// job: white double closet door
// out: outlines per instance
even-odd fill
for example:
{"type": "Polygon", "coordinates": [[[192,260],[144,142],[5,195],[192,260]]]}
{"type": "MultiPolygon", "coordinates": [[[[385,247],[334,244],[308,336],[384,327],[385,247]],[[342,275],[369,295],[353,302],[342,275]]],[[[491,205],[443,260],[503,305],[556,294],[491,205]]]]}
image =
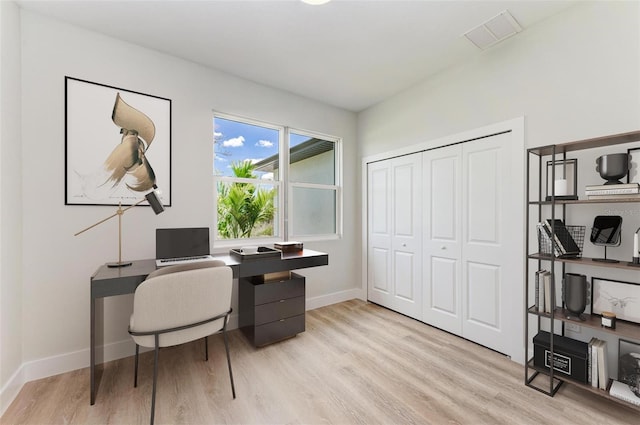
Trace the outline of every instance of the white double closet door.
{"type": "Polygon", "coordinates": [[[521,330],[516,328],[515,314],[521,315],[522,272],[519,259],[522,254],[522,236],[516,236],[522,227],[522,202],[518,194],[520,179],[515,177],[522,171],[511,133],[507,133],[368,164],[368,296],[369,300],[511,356],[514,337],[520,346],[521,330]]]}

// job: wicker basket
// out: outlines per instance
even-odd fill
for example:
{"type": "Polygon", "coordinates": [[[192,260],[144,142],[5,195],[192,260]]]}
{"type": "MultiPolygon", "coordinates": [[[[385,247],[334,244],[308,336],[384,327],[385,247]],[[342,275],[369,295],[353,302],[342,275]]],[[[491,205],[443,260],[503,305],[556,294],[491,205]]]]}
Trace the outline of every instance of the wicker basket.
{"type": "Polygon", "coordinates": [[[565,257],[578,258],[582,256],[586,228],[585,226],[571,225],[566,225],[567,230],[579,248],[579,253],[577,254],[563,255],[558,249],[556,245],[552,243],[547,233],[543,228],[543,224],[539,223],[537,226],[539,253],[547,255],[553,255],[557,257],[565,257]]]}

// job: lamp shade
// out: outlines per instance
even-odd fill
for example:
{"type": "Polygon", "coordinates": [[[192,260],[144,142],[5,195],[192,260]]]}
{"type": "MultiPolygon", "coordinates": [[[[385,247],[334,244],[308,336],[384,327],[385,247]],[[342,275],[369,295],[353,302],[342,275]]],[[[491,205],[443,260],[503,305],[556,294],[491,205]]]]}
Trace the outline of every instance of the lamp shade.
{"type": "Polygon", "coordinates": [[[164,211],[164,207],[163,207],[162,203],[158,197],[156,192],[157,186],[154,185],[154,190],[150,191],[149,193],[145,195],[145,197],[152,208],[155,214],[157,215],[164,211]]]}

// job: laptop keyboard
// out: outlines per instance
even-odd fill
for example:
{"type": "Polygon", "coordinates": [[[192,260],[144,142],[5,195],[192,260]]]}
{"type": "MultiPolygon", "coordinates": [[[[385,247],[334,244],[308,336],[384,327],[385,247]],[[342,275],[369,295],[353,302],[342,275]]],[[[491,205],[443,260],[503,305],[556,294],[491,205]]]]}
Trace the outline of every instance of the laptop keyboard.
{"type": "Polygon", "coordinates": [[[212,260],[214,258],[210,255],[202,255],[204,256],[183,257],[179,258],[163,259],[156,259],[156,266],[165,266],[181,264],[185,264],[204,261],[212,260]]]}

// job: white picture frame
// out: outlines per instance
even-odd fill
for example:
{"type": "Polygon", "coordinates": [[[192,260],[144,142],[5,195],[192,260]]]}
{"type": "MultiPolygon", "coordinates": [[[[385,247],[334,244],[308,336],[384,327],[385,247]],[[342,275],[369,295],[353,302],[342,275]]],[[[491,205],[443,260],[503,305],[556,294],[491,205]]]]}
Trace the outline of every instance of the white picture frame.
{"type": "Polygon", "coordinates": [[[640,284],[636,283],[618,281],[607,279],[592,277],[592,283],[591,287],[592,293],[592,301],[591,310],[593,314],[601,315],[605,311],[616,313],[616,319],[636,323],[640,323],[640,284]]]}
{"type": "Polygon", "coordinates": [[[65,205],[131,205],[142,199],[150,189],[149,185],[153,181],[160,190],[160,199],[164,206],[171,206],[171,100],[164,98],[66,76],[65,81],[65,205]],[[125,145],[121,127],[115,123],[115,105],[117,96],[129,107],[146,116],[151,122],[150,141],[144,140],[142,134],[138,136],[138,147],[135,142],[125,145]],[[117,148],[122,153],[144,159],[141,163],[129,168],[121,180],[112,178],[114,173],[104,165],[117,148]],[[136,166],[153,178],[145,179],[146,187],[135,186],[140,181],[134,171],[136,166]]]}

